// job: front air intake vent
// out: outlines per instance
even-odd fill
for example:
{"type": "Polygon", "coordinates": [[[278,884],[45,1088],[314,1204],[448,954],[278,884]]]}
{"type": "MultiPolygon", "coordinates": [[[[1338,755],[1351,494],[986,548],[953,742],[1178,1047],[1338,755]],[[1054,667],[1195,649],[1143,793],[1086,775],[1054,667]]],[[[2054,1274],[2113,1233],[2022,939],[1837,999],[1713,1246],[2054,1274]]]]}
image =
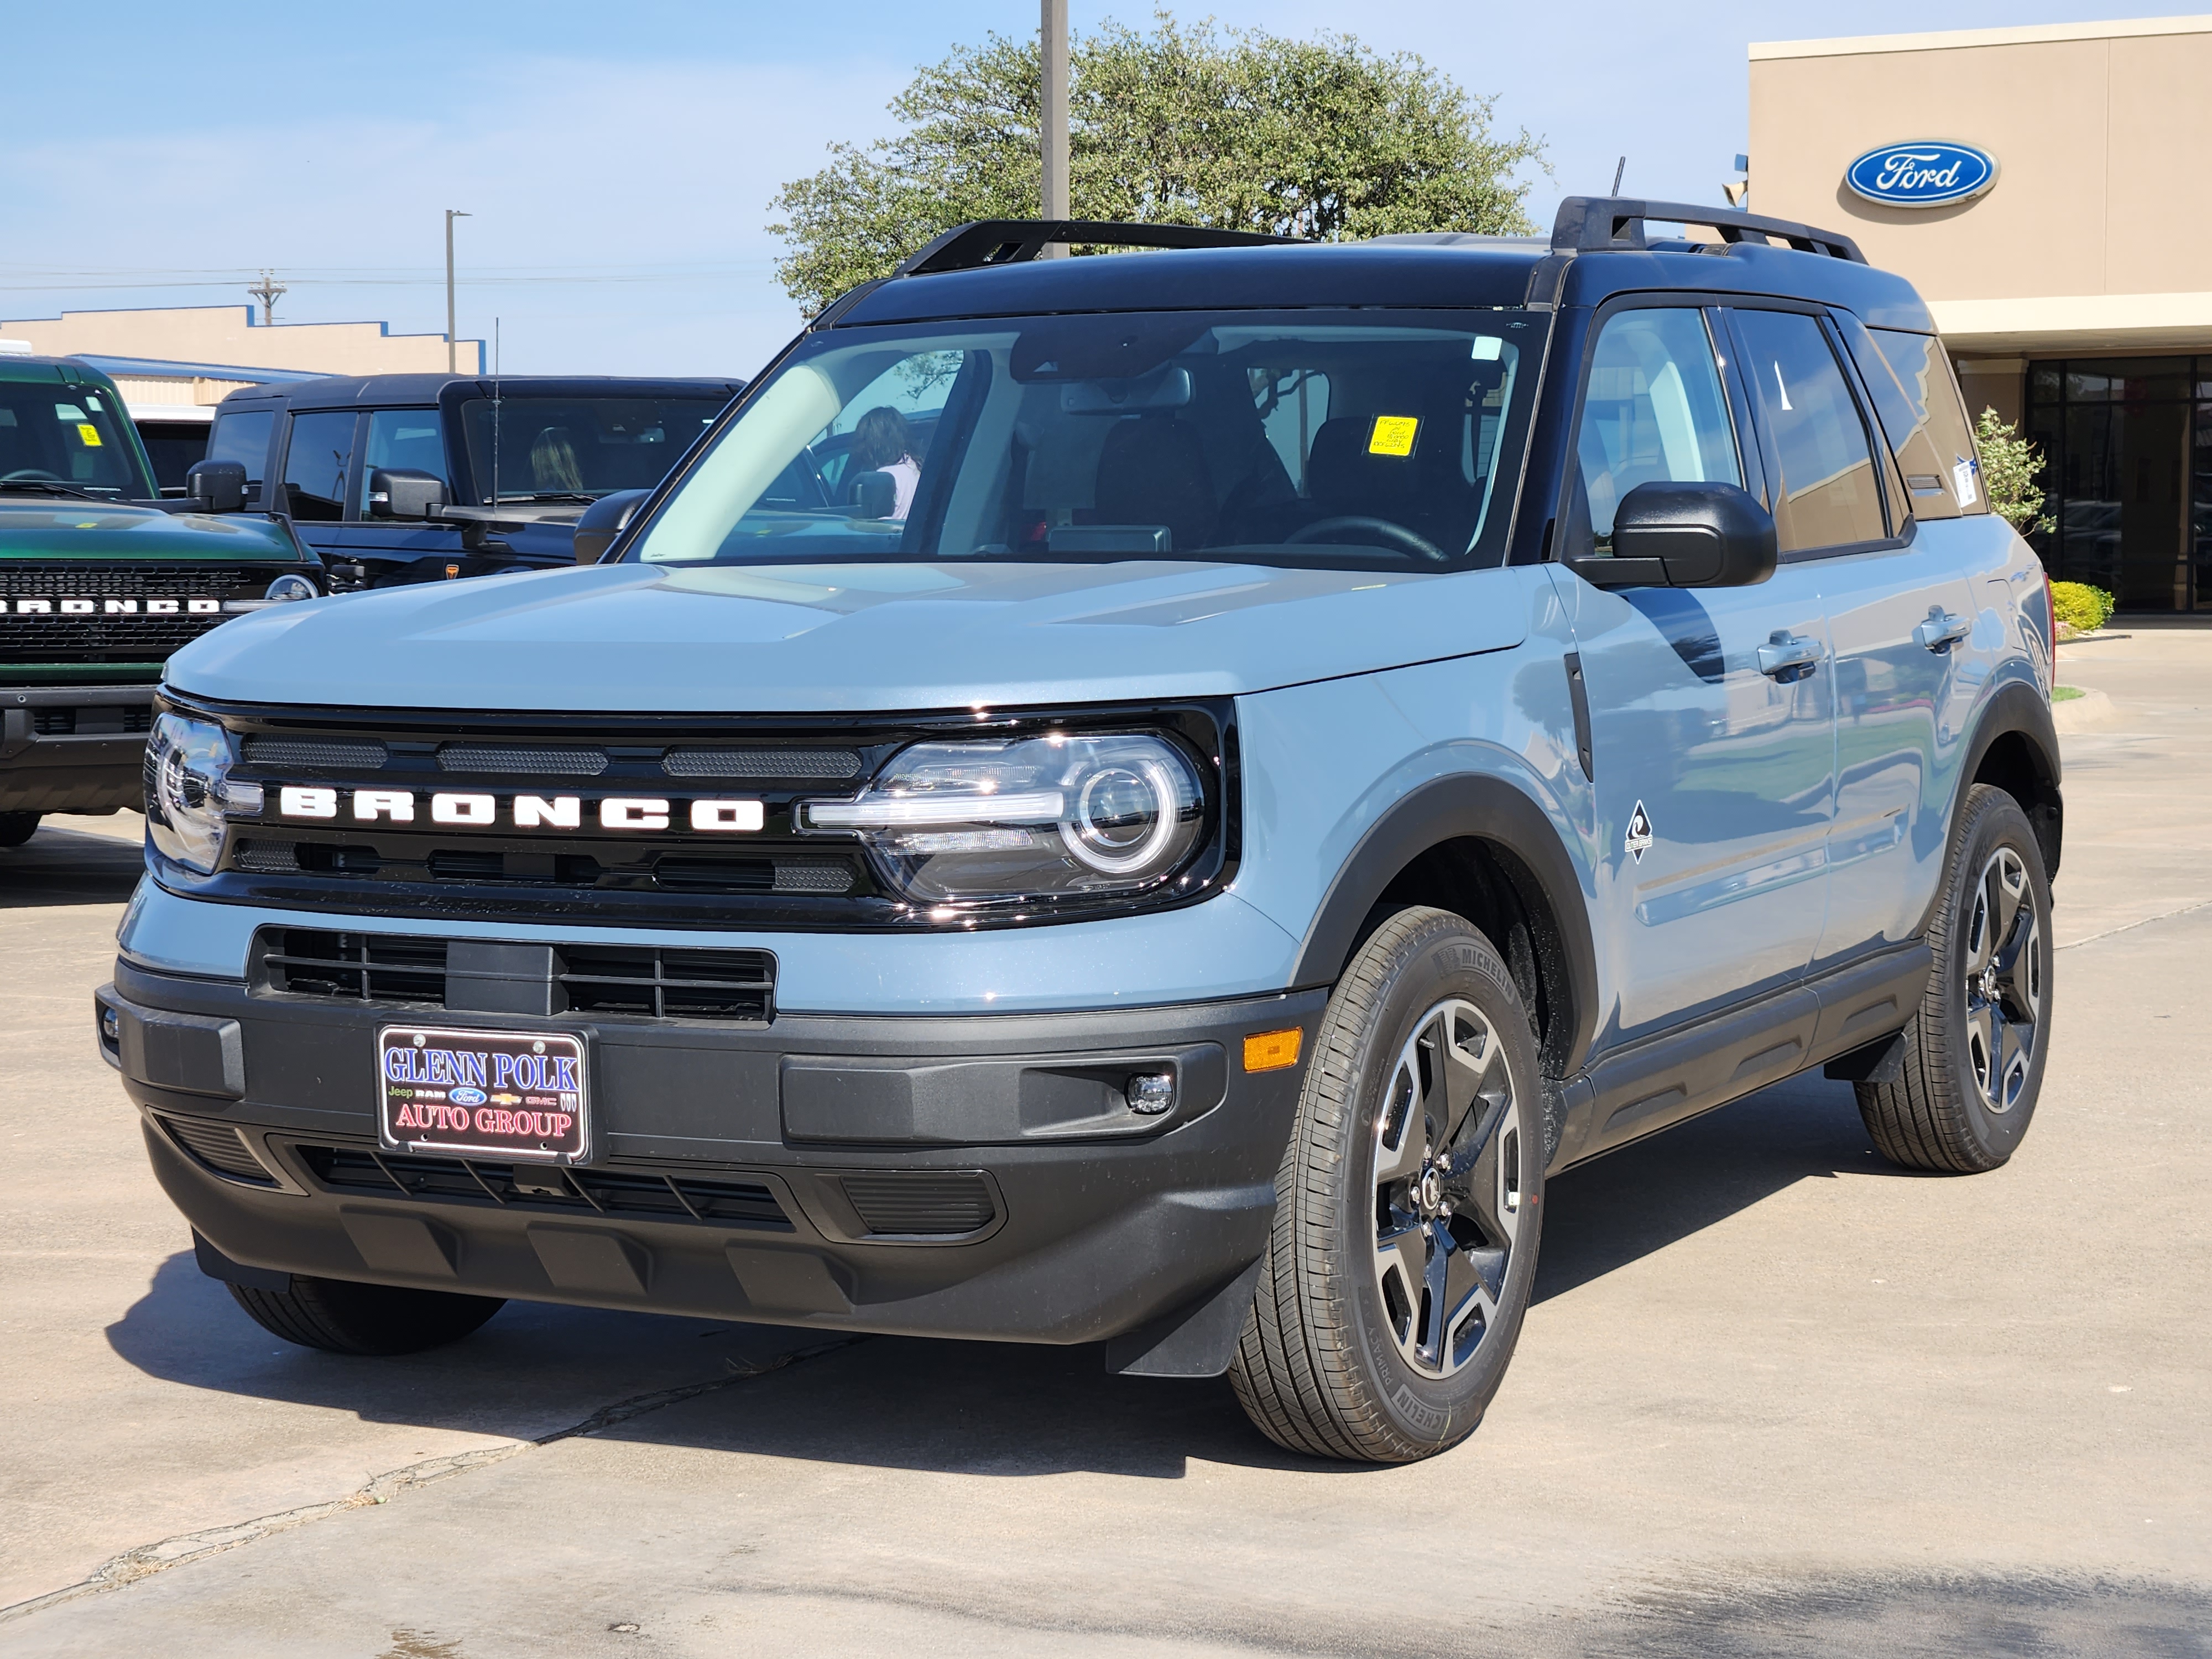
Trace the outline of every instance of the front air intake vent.
{"type": "Polygon", "coordinates": [[[352,772],[382,769],[390,755],[385,744],[373,740],[353,740],[252,734],[245,738],[242,747],[243,759],[252,766],[315,773],[352,772]]]}
{"type": "Polygon", "coordinates": [[[861,756],[850,750],[753,748],[734,749],[682,748],[671,750],[662,760],[663,769],[672,776],[763,781],[847,781],[857,776],[862,769],[861,756]]]}
{"type": "Polygon", "coordinates": [[[695,1019],[764,1023],[771,1018],[775,978],[774,957],[763,951],[564,945],[558,947],[556,978],[570,1011],[695,1019]]]}
{"type": "Polygon", "coordinates": [[[298,872],[301,868],[297,844],[290,842],[242,838],[236,843],[230,858],[234,868],[255,873],[289,873],[298,872]]]}
{"type": "Polygon", "coordinates": [[[166,1130],[197,1162],[233,1179],[260,1186],[275,1187],[277,1183],[247,1147],[239,1130],[231,1125],[163,1116],[160,1121],[166,1130]]]}
{"type": "Polygon", "coordinates": [[[970,1172],[917,1173],[845,1173],[839,1179],[849,1204],[872,1233],[883,1236],[949,1237],[976,1233],[989,1226],[998,1215],[988,1185],[981,1175],[970,1172]]]}
{"type": "Polygon", "coordinates": [[[477,775],[579,777],[595,777],[607,770],[609,757],[602,750],[592,749],[447,744],[439,750],[437,759],[441,771],[477,775]]]}
{"type": "Polygon", "coordinates": [[[782,1232],[793,1229],[769,1186],[730,1172],[670,1174],[575,1166],[558,1172],[551,1184],[543,1167],[530,1171],[534,1177],[527,1189],[515,1184],[516,1166],[508,1163],[397,1153],[368,1149],[301,1145],[295,1150],[319,1184],[337,1192],[407,1196],[419,1200],[483,1204],[523,1209],[564,1210],[577,1216],[613,1215],[782,1232]]]}
{"type": "Polygon", "coordinates": [[[447,941],[442,939],[281,928],[264,933],[263,969],[269,988],[287,994],[364,1001],[442,1006],[445,1000],[447,941]]]}

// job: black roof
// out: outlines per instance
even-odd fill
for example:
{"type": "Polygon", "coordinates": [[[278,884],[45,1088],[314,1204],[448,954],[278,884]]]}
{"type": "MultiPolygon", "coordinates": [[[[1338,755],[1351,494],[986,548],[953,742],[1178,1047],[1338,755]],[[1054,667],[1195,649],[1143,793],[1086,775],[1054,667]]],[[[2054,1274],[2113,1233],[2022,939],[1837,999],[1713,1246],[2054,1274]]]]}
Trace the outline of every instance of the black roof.
{"type": "Polygon", "coordinates": [[[357,377],[323,377],[242,389],[227,395],[223,403],[282,402],[295,409],[331,409],[365,405],[437,404],[446,396],[491,398],[495,384],[502,398],[556,397],[674,398],[710,396],[726,399],[741,391],[745,382],[737,378],[653,378],[602,376],[503,376],[495,383],[492,377],[414,374],[393,374],[357,377]]]}

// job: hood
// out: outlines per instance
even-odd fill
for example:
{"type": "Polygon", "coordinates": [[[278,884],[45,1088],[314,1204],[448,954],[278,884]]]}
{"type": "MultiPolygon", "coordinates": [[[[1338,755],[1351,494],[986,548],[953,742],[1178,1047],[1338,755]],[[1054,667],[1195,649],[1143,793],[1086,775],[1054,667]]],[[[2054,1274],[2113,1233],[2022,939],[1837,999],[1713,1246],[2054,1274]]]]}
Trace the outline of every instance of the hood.
{"type": "Polygon", "coordinates": [[[181,691],[227,700],[314,706],[631,712],[823,713],[1020,706],[1237,694],[1511,646],[1522,637],[1524,609],[1494,591],[1507,572],[1385,573],[1134,562],[1106,565],[602,566],[389,589],[277,607],[229,623],[180,651],[169,663],[169,684],[181,691]]]}
{"type": "Polygon", "coordinates": [[[16,497],[0,499],[0,562],[21,559],[121,562],[300,562],[302,554],[277,523],[259,515],[174,514],[126,504],[16,497]]]}

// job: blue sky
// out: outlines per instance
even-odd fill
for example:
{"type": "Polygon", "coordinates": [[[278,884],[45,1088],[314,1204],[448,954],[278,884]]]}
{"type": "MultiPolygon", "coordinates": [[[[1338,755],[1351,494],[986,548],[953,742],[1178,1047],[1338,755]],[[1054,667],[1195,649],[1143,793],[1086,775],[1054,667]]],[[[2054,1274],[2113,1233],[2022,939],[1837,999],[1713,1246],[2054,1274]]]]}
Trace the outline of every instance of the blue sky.
{"type": "MultiPolygon", "coordinates": [[[[14,1],[4,27],[11,67],[0,149],[0,318],[89,307],[234,303],[259,266],[290,284],[278,321],[389,320],[396,332],[442,330],[442,209],[462,207],[460,333],[489,337],[497,316],[509,371],[749,374],[797,327],[798,315],[775,281],[768,201],[782,182],[817,168],[830,141],[865,141],[890,129],[884,106],[915,69],[960,43],[1036,28],[1036,0],[823,5],[495,0],[275,9],[219,5],[194,11],[123,0],[94,9],[14,1]]],[[[1784,0],[1662,7],[1636,0],[1504,7],[1437,0],[1353,6],[1339,0],[1224,0],[1170,9],[1292,36],[1345,30],[1381,51],[1416,51],[1472,92],[1497,97],[1497,122],[1545,138],[1553,175],[1534,179],[1531,212],[1545,223],[1560,195],[1603,191],[1625,153],[1626,193],[1712,202],[1745,140],[1747,41],[2160,15],[2154,8],[2081,0],[1869,0],[1854,6],[1784,0]]],[[[1143,25],[1150,7],[1071,0],[1078,31],[1109,15],[1143,25]]]]}

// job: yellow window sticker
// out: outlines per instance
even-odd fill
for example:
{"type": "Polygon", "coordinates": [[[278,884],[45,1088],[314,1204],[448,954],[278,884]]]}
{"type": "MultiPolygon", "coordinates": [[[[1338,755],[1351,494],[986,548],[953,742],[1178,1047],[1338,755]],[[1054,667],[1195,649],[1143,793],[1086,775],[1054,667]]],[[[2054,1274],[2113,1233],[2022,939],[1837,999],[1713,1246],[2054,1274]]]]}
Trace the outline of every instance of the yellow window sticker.
{"type": "Polygon", "coordinates": [[[82,444],[88,448],[96,448],[103,446],[97,427],[88,422],[77,424],[76,430],[82,444]]]}
{"type": "Polygon", "coordinates": [[[1400,416],[1379,416],[1375,417],[1368,448],[1369,453],[1402,458],[1410,456],[1413,451],[1419,423],[1416,417],[1400,416]]]}

